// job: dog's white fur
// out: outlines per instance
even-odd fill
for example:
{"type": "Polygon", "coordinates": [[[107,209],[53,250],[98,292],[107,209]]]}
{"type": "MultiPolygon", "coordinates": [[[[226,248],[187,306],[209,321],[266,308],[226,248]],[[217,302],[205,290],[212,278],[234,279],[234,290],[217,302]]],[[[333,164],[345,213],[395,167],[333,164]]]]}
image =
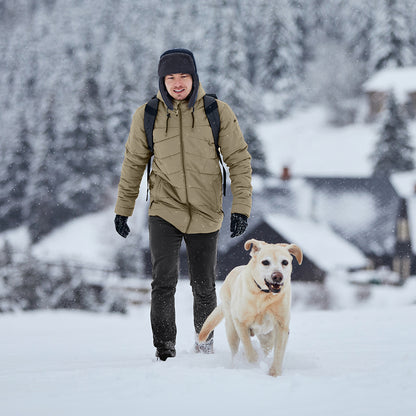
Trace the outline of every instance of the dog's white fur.
{"type": "Polygon", "coordinates": [[[271,244],[251,239],[244,243],[245,250],[250,250],[251,259],[247,265],[234,268],[227,276],[220,291],[221,302],[208,317],[199,333],[199,342],[205,341],[210,333],[221,321],[225,317],[226,332],[229,345],[233,356],[237,353],[240,341],[243,345],[248,362],[256,362],[258,355],[251,343],[250,336],[257,336],[263,350],[267,355],[274,347],[274,358],[269,371],[269,375],[276,376],[281,375],[283,359],[286,347],[289,332],[291,293],[292,254],[297,258],[298,264],[302,264],[303,256],[301,249],[293,244],[271,244]]]}

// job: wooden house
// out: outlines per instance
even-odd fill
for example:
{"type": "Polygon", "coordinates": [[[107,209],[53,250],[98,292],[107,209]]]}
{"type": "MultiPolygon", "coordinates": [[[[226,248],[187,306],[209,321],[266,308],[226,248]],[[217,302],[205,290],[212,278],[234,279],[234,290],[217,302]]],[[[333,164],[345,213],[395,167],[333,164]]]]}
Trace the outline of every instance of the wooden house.
{"type": "Polygon", "coordinates": [[[392,91],[406,114],[411,118],[416,118],[416,67],[402,67],[404,68],[383,69],[372,76],[363,86],[364,91],[367,96],[369,109],[368,118],[370,121],[375,119],[382,111],[385,107],[388,94],[392,91]]]}

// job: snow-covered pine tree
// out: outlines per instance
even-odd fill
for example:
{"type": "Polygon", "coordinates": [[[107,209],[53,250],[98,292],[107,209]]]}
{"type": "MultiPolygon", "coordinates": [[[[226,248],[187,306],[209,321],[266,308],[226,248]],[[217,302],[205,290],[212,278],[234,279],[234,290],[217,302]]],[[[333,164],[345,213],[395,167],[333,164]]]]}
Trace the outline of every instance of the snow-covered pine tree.
{"type": "Polygon", "coordinates": [[[356,99],[360,96],[363,79],[360,76],[360,71],[356,70],[356,66],[343,46],[342,42],[330,42],[328,41],[324,50],[319,51],[315,61],[318,65],[315,66],[316,75],[319,80],[320,86],[320,90],[319,95],[326,107],[328,115],[328,120],[331,124],[339,127],[353,123],[357,115],[357,104],[356,99]],[[323,78],[321,74],[325,74],[323,78]]]}
{"type": "Polygon", "coordinates": [[[241,22],[241,17],[240,8],[238,2],[234,1],[225,3],[222,12],[222,24],[219,35],[219,42],[221,46],[218,55],[220,80],[219,81],[219,91],[217,95],[231,106],[239,119],[242,128],[246,119],[249,123],[254,115],[254,110],[261,111],[261,102],[256,102],[256,97],[255,92],[248,80],[249,67],[246,46],[244,41],[245,36],[241,22]]]}
{"type": "Polygon", "coordinates": [[[262,177],[265,177],[269,175],[269,172],[266,165],[266,160],[261,141],[259,140],[253,127],[251,126],[247,126],[244,132],[244,137],[248,145],[248,150],[250,154],[252,159],[251,164],[252,168],[252,172],[254,175],[258,175],[262,177]]]}
{"type": "Polygon", "coordinates": [[[27,200],[26,213],[26,222],[28,226],[32,241],[37,241],[67,219],[67,213],[64,207],[60,204],[58,195],[62,184],[64,180],[64,173],[62,172],[61,159],[62,154],[56,126],[55,107],[55,100],[51,95],[43,122],[42,137],[42,141],[38,140],[38,145],[31,170],[31,176],[26,196],[27,200]]]}
{"type": "Polygon", "coordinates": [[[102,87],[104,91],[102,99],[102,106],[105,113],[105,124],[109,139],[109,151],[107,155],[110,160],[109,163],[113,170],[108,172],[113,183],[118,182],[124,147],[128,135],[133,113],[139,104],[136,78],[138,78],[130,61],[128,51],[124,44],[120,45],[120,41],[118,37],[114,36],[111,40],[112,46],[103,57],[103,67],[101,71],[102,87]]]}
{"type": "Polygon", "coordinates": [[[3,245],[0,249],[0,268],[2,268],[12,264],[13,260],[13,248],[11,244],[8,240],[5,240],[3,245]]]}
{"type": "Polygon", "coordinates": [[[261,119],[264,114],[263,103],[257,91],[249,81],[249,73],[248,54],[244,43],[245,35],[242,24],[240,5],[232,3],[226,6],[222,11],[227,16],[223,21],[221,32],[222,36],[221,41],[222,48],[219,52],[219,60],[221,64],[220,72],[224,75],[220,78],[220,89],[219,98],[229,104],[236,114],[242,131],[252,154],[252,162],[256,167],[256,173],[265,174],[265,170],[260,168],[261,164],[264,168],[264,155],[261,149],[261,145],[252,127],[255,122],[261,119]]]}
{"type": "Polygon", "coordinates": [[[414,17],[409,16],[409,8],[406,0],[382,0],[377,2],[377,7],[373,7],[374,17],[374,26],[370,36],[370,43],[371,47],[369,65],[369,74],[385,68],[393,68],[407,66],[415,62],[415,55],[414,48],[412,44],[412,33],[409,29],[414,23],[414,17]]]}
{"type": "MultiPolygon", "coordinates": [[[[405,0],[408,5],[409,9],[408,11],[409,19],[413,19],[413,21],[414,21],[416,14],[416,3],[412,0],[405,0]]],[[[411,44],[413,48],[414,52],[416,48],[416,25],[412,24],[414,25],[410,25],[409,30],[411,34],[410,33],[411,44]]],[[[416,56],[414,56],[413,59],[413,64],[415,64],[416,60],[416,56]]]]}
{"type": "Polygon", "coordinates": [[[296,99],[296,90],[299,83],[300,71],[302,60],[302,51],[300,47],[298,34],[299,28],[296,23],[289,0],[280,0],[272,2],[267,2],[267,6],[263,8],[266,11],[261,32],[262,46],[261,55],[256,67],[257,81],[262,88],[266,111],[270,117],[276,116],[281,117],[288,114],[296,99]]]}
{"type": "Polygon", "coordinates": [[[390,92],[387,102],[387,107],[385,113],[384,119],[381,126],[379,139],[372,155],[372,159],[374,164],[373,175],[382,175],[387,176],[395,172],[400,172],[414,169],[413,150],[411,143],[406,120],[401,111],[394,94],[390,92]]]}
{"type": "MultiPolygon", "coordinates": [[[[255,89],[256,88],[258,64],[262,56],[263,42],[262,34],[263,26],[263,20],[266,13],[267,4],[261,1],[256,1],[255,10],[254,13],[253,1],[247,0],[240,0],[239,3],[241,12],[241,24],[244,30],[248,64],[248,79],[255,89]]],[[[215,19],[216,22],[221,19],[220,17],[215,19]]],[[[218,13],[221,17],[221,8],[218,13]]]]}
{"type": "Polygon", "coordinates": [[[305,74],[305,65],[312,57],[311,51],[308,42],[309,37],[310,39],[310,30],[307,23],[307,8],[305,4],[302,0],[290,0],[292,11],[293,18],[295,23],[297,36],[295,37],[295,41],[298,45],[299,51],[299,58],[298,67],[300,72],[299,75],[302,79],[305,74]]]}
{"type": "Polygon", "coordinates": [[[200,2],[200,11],[201,15],[205,16],[207,22],[211,22],[211,24],[203,25],[204,31],[203,37],[206,42],[205,53],[201,53],[201,57],[197,65],[203,87],[205,88],[207,92],[217,94],[219,97],[220,92],[221,66],[219,60],[219,53],[223,46],[221,41],[225,40],[221,35],[222,27],[220,15],[221,16],[224,0],[213,0],[208,3],[200,2]]]}
{"type": "Polygon", "coordinates": [[[2,165],[0,168],[1,172],[0,187],[1,191],[0,196],[0,230],[2,231],[20,226],[24,220],[24,208],[27,189],[30,176],[30,167],[33,154],[32,148],[30,144],[30,133],[25,114],[22,112],[17,120],[20,126],[19,130],[19,134],[14,143],[5,152],[2,165]]]}
{"type": "Polygon", "coordinates": [[[157,94],[158,88],[158,80],[157,71],[159,55],[164,52],[161,47],[157,52],[157,53],[153,50],[144,49],[141,53],[141,67],[143,70],[143,76],[138,76],[138,102],[142,104],[150,99],[157,94]]]}
{"type": "Polygon", "coordinates": [[[111,176],[110,172],[114,175],[115,170],[113,158],[111,154],[111,144],[106,129],[100,88],[97,79],[98,61],[94,59],[88,63],[87,76],[79,96],[79,106],[73,120],[72,128],[66,133],[62,151],[64,159],[62,165],[66,179],[60,190],[60,201],[70,213],[71,218],[88,213],[95,212],[104,206],[106,195],[111,185],[111,176]]]}
{"type": "Polygon", "coordinates": [[[373,5],[371,0],[354,0],[348,9],[348,13],[345,20],[345,37],[347,50],[351,55],[351,59],[356,66],[358,71],[363,72],[365,76],[367,76],[368,62],[370,58],[370,53],[371,45],[370,43],[371,33],[374,28],[374,15],[372,11],[373,5]]]}

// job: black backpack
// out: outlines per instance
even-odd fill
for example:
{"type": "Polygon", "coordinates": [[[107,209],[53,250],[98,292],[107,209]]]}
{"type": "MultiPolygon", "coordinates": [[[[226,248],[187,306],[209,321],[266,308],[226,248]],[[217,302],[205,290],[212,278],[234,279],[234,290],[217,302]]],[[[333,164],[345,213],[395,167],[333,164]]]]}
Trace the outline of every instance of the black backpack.
{"type": "MultiPolygon", "coordinates": [[[[214,141],[215,149],[221,165],[223,173],[223,194],[226,195],[226,171],[222,161],[218,143],[220,128],[220,117],[218,109],[217,98],[215,94],[206,94],[203,98],[205,112],[212,130],[214,141]]],[[[144,128],[147,140],[149,150],[153,153],[154,152],[153,145],[153,134],[154,124],[158,110],[159,100],[155,95],[152,99],[147,102],[144,115],[144,128]]],[[[150,159],[147,166],[147,180],[149,181],[151,166],[151,159],[150,159]]]]}

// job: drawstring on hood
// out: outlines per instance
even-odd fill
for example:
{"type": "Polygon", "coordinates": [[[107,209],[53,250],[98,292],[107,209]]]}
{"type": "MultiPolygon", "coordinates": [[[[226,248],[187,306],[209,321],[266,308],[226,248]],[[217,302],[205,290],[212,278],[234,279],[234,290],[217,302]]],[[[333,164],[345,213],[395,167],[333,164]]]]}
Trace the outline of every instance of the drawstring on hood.
{"type": "Polygon", "coordinates": [[[168,129],[168,127],[170,115],[169,110],[167,110],[166,124],[166,128],[165,132],[167,135],[168,129]]]}
{"type": "MultiPolygon", "coordinates": [[[[168,107],[166,110],[166,116],[165,131],[166,135],[168,133],[169,123],[169,122],[171,115],[171,111],[168,107]]],[[[194,113],[195,107],[192,107],[191,115],[192,117],[192,129],[194,129],[195,125],[195,117],[194,113]]],[[[174,107],[173,110],[174,111],[175,111],[174,107]]]]}

